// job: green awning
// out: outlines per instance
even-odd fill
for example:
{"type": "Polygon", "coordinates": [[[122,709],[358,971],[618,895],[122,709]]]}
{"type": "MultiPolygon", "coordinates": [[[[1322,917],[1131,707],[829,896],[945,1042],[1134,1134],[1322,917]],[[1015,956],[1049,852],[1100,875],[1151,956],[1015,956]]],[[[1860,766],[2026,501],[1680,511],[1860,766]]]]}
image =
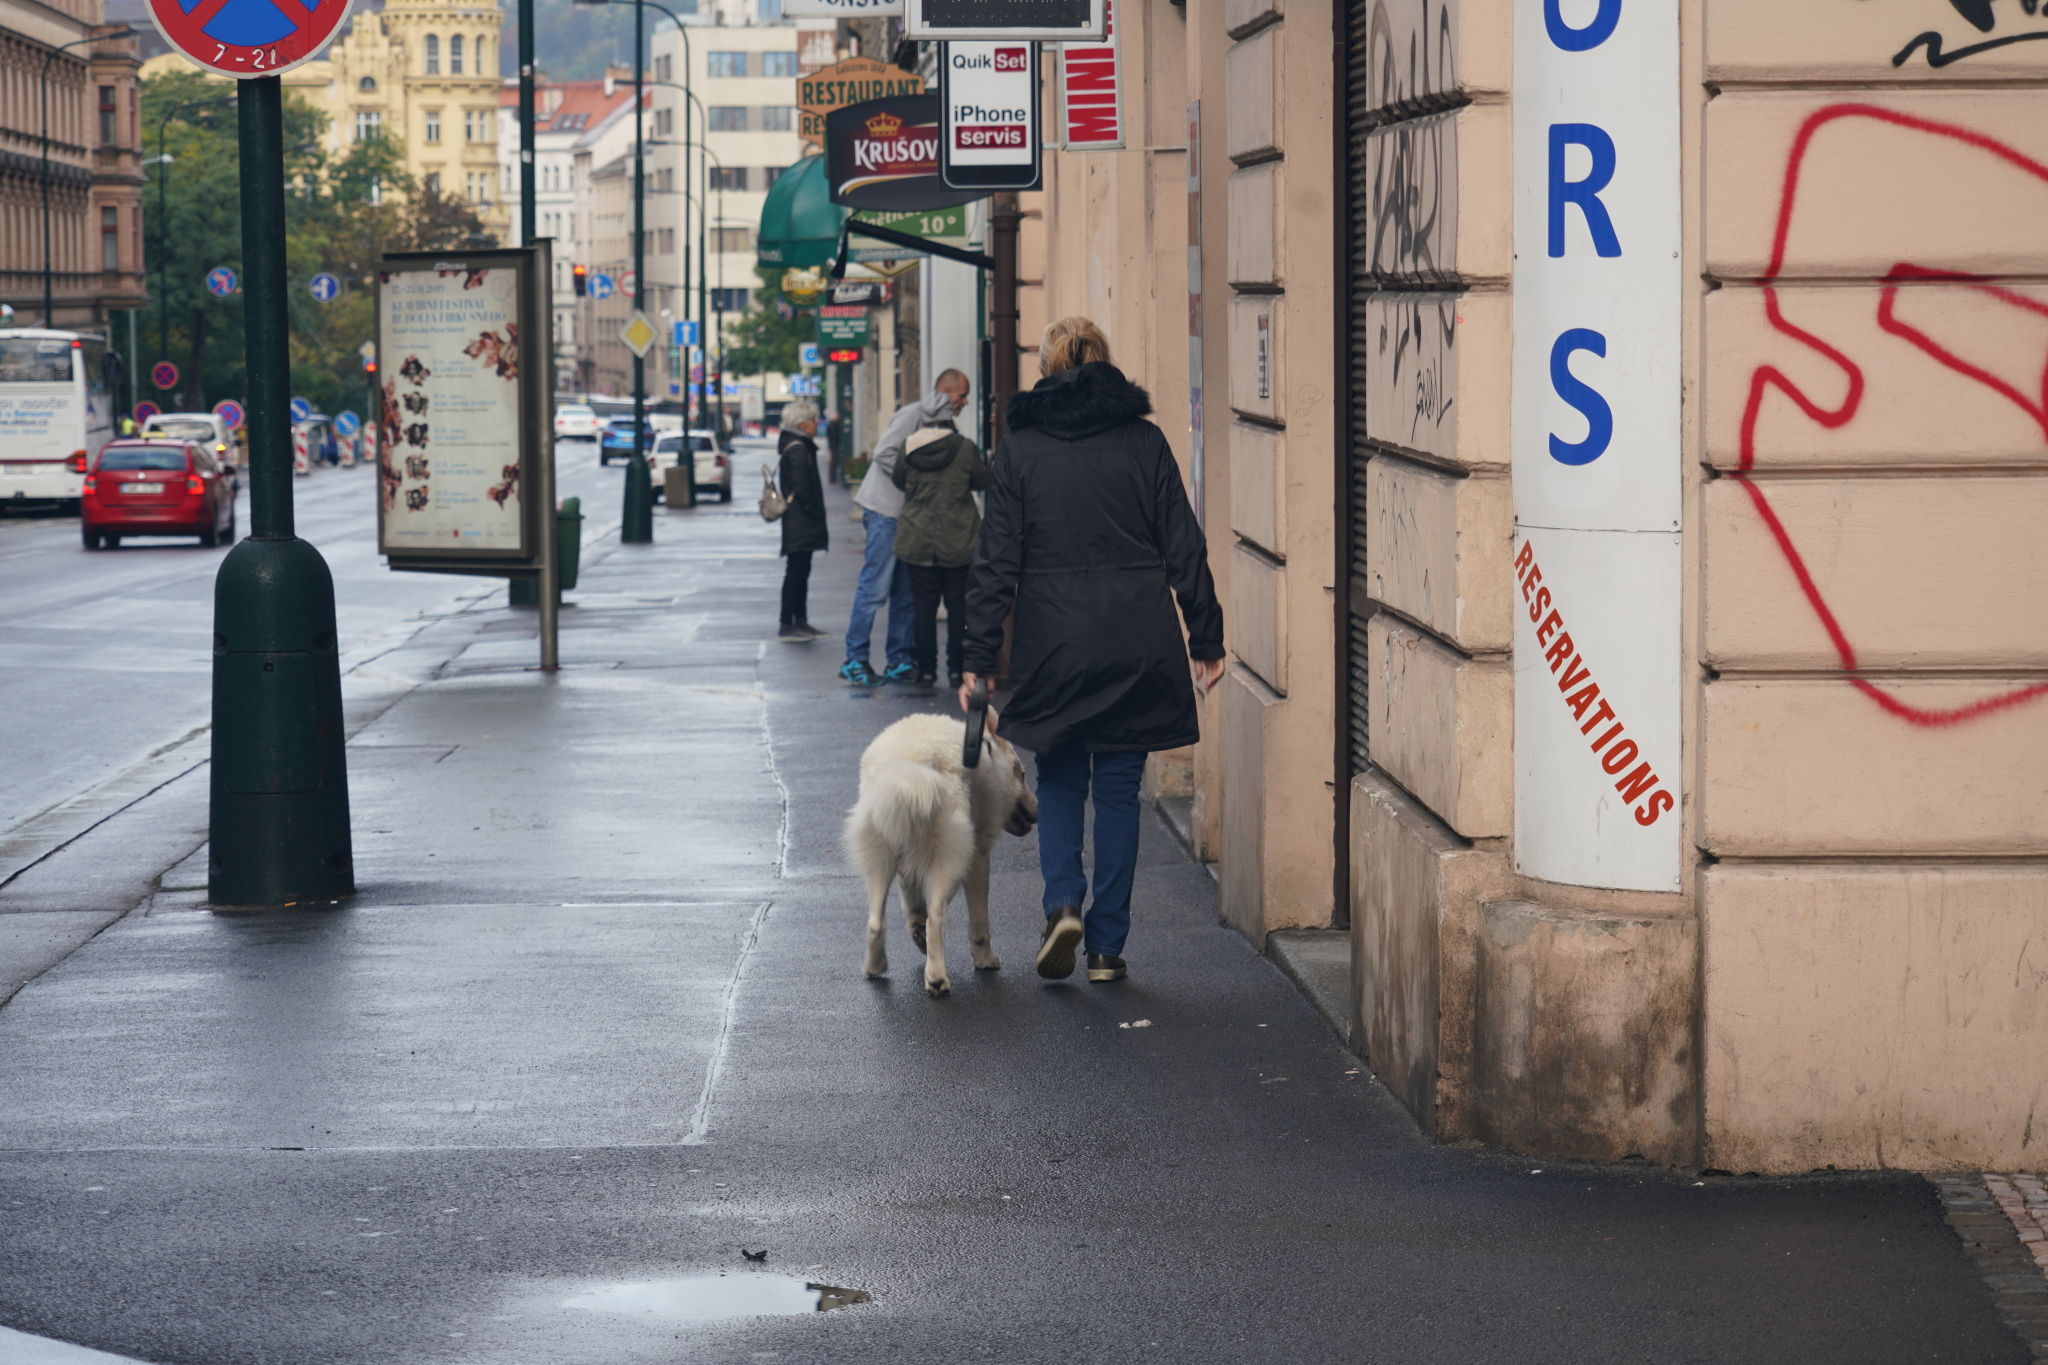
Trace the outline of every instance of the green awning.
{"type": "Polygon", "coordinates": [[[798,267],[822,265],[833,258],[847,210],[830,203],[824,156],[813,154],[786,170],[769,190],[761,216],[758,235],[758,261],[761,266],[798,267]]]}

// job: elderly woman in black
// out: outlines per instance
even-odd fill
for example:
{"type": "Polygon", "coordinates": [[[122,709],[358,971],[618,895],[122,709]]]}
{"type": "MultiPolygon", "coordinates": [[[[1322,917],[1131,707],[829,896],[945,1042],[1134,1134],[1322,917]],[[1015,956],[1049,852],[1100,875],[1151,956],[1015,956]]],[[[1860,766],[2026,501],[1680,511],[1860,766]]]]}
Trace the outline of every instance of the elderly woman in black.
{"type": "Polygon", "coordinates": [[[968,589],[963,708],[976,679],[994,672],[1009,611],[1016,608],[1011,660],[1014,693],[1000,716],[1001,734],[1037,755],[1040,854],[1046,922],[1037,959],[1038,974],[1053,980],[1071,975],[1084,940],[1090,982],[1122,980],[1140,822],[1138,792],[1147,753],[1190,745],[1200,736],[1193,684],[1212,688],[1223,672],[1223,625],[1201,531],[1163,433],[1147,420],[1150,399],[1111,364],[1106,339],[1089,319],[1067,318],[1048,326],[1040,347],[1042,379],[1034,389],[1013,396],[1007,410],[1008,434],[994,453],[984,522],[968,589]],[[1083,816],[1091,794],[1095,810],[1093,897],[1084,917],[1083,816]]]}
{"type": "Polygon", "coordinates": [[[781,593],[781,615],[778,641],[805,644],[823,635],[807,621],[807,595],[812,555],[828,548],[827,516],[815,442],[819,415],[816,405],[801,401],[788,403],[781,416],[778,485],[788,507],[780,520],[781,551],[787,562],[781,593]]]}

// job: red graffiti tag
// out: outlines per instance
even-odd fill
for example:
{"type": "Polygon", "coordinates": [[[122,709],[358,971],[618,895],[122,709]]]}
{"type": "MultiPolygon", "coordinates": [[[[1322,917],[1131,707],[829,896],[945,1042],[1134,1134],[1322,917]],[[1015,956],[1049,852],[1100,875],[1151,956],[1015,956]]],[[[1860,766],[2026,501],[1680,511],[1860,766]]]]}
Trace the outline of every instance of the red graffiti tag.
{"type": "MultiPolygon", "coordinates": [[[[1850,103],[1830,106],[1812,113],[1799,128],[1788,159],[1770,261],[1760,282],[1769,322],[1780,333],[1815,350],[1841,369],[1849,384],[1841,406],[1831,409],[1816,403],[1775,366],[1761,365],[1753,373],[1741,425],[1739,481],[1766,525],[1837,651],[1842,669],[1853,672],[1860,669],[1855,651],[1762,488],[1746,475],[1754,464],[1756,428],[1767,389],[1775,388],[1792,400],[1809,419],[1825,429],[1840,428],[1855,418],[1864,394],[1863,372],[1845,354],[1784,318],[1773,283],[1781,273],[1804,159],[1813,138],[1823,126],[1843,118],[1867,118],[1953,140],[1993,155],[2047,184],[2048,168],[2001,142],[1968,129],[1871,105],[1850,103]]],[[[1899,262],[1885,277],[1877,321],[1884,330],[1905,340],[1938,363],[1991,389],[2035,418],[2048,442],[2048,373],[2044,373],[2041,393],[2033,399],[1895,317],[1894,306],[1900,280],[1937,280],[1968,284],[2000,302],[2048,316],[2048,308],[1978,277],[1899,262]]],[[[2048,683],[2021,686],[1963,707],[1939,710],[1911,706],[1865,678],[1851,677],[1848,682],[1889,713],[1920,727],[1943,727],[1963,723],[2048,694],[2048,683]]]]}

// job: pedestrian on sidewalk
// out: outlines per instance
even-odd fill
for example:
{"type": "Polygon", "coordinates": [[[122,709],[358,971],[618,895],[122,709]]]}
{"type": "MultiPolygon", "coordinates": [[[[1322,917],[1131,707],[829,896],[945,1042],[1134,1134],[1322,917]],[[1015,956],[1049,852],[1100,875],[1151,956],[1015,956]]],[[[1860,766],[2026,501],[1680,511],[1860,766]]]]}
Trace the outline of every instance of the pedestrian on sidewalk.
{"type": "MultiPolygon", "coordinates": [[[[865,549],[846,637],[846,658],[838,676],[858,686],[877,686],[885,682],[909,683],[913,677],[914,597],[908,574],[896,572],[895,538],[904,496],[893,480],[894,469],[908,439],[919,430],[927,397],[900,407],[882,432],[854,501],[862,510],[865,549]],[[870,644],[876,610],[886,600],[888,604],[888,630],[885,645],[885,672],[877,674],[870,665],[870,644]]],[[[933,393],[945,395],[954,415],[964,407],[971,387],[963,372],[948,368],[937,377],[933,393]]]]}
{"type": "Polygon", "coordinates": [[[788,508],[780,519],[782,555],[787,559],[781,594],[779,641],[805,644],[823,635],[807,620],[807,592],[813,554],[828,548],[827,517],[815,438],[819,422],[819,409],[807,400],[789,403],[782,412],[779,451],[778,485],[788,508]]]}
{"type": "Polygon", "coordinates": [[[929,686],[936,681],[938,607],[943,597],[948,615],[947,656],[951,686],[957,690],[962,683],[967,578],[981,524],[981,514],[973,494],[989,485],[989,468],[976,445],[959,434],[954,425],[955,406],[951,395],[937,390],[922,400],[920,429],[908,439],[891,478],[904,497],[895,532],[896,571],[910,578],[914,604],[913,685],[929,686]]]}
{"type": "Polygon", "coordinates": [[[1016,609],[1010,665],[1015,688],[999,720],[1003,737],[1036,754],[1045,923],[1036,965],[1043,978],[1066,978],[1084,942],[1090,982],[1122,980],[1140,825],[1138,793],[1147,753],[1191,745],[1200,737],[1193,683],[1208,691],[1223,673],[1223,624],[1204,543],[1170,446],[1150,421],[1150,398],[1112,365],[1107,340],[1090,320],[1071,316],[1049,325],[1040,343],[1041,382],[1013,396],[1006,410],[1008,433],[995,452],[985,520],[970,575],[964,673],[958,697],[964,710],[974,683],[995,670],[1008,614],[1016,609]],[[1095,808],[1093,898],[1082,915],[1089,882],[1083,866],[1083,819],[1091,794],[1095,808]]]}

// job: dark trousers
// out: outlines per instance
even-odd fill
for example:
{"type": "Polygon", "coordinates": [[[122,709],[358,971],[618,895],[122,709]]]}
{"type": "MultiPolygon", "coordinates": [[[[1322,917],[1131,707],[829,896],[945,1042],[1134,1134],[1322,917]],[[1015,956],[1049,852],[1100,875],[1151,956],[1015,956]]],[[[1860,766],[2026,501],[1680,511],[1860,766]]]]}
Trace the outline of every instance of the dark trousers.
{"type": "Polygon", "coordinates": [[[807,624],[807,594],[812,561],[812,552],[793,552],[786,555],[786,568],[781,593],[781,625],[807,624]]]}
{"type": "Polygon", "coordinates": [[[1045,886],[1043,905],[1048,918],[1065,907],[1079,910],[1090,884],[1083,865],[1085,806],[1094,805],[1093,899],[1083,916],[1085,952],[1120,957],[1130,928],[1130,905],[1141,826],[1140,790],[1147,754],[1140,752],[1089,753],[1081,743],[1074,743],[1037,758],[1040,862],[1045,886]]]}
{"type": "Polygon", "coordinates": [[[912,664],[921,673],[936,676],[937,640],[937,613],[942,597],[948,614],[947,657],[949,674],[956,676],[962,673],[965,635],[965,599],[969,566],[943,567],[902,564],[898,564],[908,571],[912,587],[914,628],[912,648],[912,664]]]}

